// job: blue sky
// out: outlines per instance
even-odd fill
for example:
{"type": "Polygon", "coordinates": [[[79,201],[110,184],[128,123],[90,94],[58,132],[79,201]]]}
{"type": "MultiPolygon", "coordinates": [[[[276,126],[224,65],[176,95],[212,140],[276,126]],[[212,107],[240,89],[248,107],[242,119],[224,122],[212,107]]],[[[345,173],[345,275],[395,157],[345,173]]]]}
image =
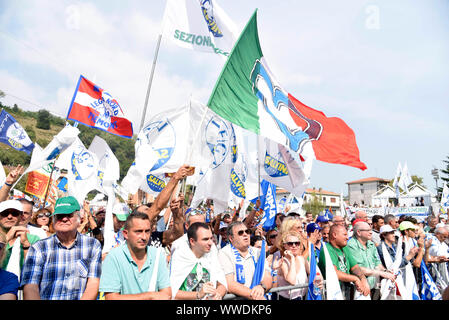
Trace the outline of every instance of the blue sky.
{"type": "MultiPolygon", "coordinates": [[[[310,185],[347,194],[346,182],[372,176],[393,178],[398,162],[407,162],[410,173],[423,177],[425,185],[433,192],[436,184],[430,173],[432,167],[443,168],[442,160],[449,156],[447,127],[449,92],[449,2],[441,0],[420,1],[416,0],[376,1],[350,0],[340,2],[323,0],[311,1],[220,0],[219,4],[241,30],[257,6],[261,47],[272,71],[285,89],[308,106],[322,111],[328,116],[339,116],[355,131],[361,159],[369,168],[364,171],[355,168],[315,161],[310,185]]],[[[37,110],[42,106],[65,118],[80,73],[115,95],[137,130],[139,124],[157,39],[160,32],[165,1],[100,1],[0,0],[0,89],[8,94],[3,102],[9,104],[17,103],[24,109],[37,110]]],[[[181,106],[191,96],[206,104],[223,64],[223,60],[211,54],[195,52],[178,47],[163,38],[150,97],[147,120],[156,113],[181,106]]]]}

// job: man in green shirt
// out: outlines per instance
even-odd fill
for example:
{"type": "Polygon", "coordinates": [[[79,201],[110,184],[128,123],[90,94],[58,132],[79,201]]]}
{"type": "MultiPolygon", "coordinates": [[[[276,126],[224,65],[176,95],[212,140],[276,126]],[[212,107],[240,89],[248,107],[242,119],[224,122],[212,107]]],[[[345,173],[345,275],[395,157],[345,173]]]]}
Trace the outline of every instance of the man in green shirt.
{"type": "Polygon", "coordinates": [[[128,216],[123,231],[126,242],[111,250],[106,257],[103,263],[99,291],[104,292],[106,300],[167,300],[171,299],[171,291],[169,275],[165,254],[154,247],[147,245],[150,238],[151,230],[151,223],[147,214],[138,212],[128,216]]]}
{"type": "MultiPolygon", "coordinates": [[[[356,289],[364,295],[367,296],[370,292],[367,280],[360,267],[347,248],[348,234],[346,228],[341,225],[332,225],[329,232],[329,243],[325,244],[328,251],[336,272],[344,298],[347,300],[353,300],[353,288],[351,284],[355,285],[356,289]]],[[[326,262],[324,250],[320,251],[319,267],[324,277],[326,278],[326,262]]]]}
{"type": "Polygon", "coordinates": [[[386,278],[394,282],[395,278],[394,274],[390,272],[383,266],[374,243],[371,239],[373,230],[368,223],[361,221],[354,224],[353,231],[353,237],[348,241],[347,248],[357,264],[358,264],[366,277],[371,291],[371,299],[376,300],[380,300],[380,290],[377,286],[379,277],[386,278]]]}

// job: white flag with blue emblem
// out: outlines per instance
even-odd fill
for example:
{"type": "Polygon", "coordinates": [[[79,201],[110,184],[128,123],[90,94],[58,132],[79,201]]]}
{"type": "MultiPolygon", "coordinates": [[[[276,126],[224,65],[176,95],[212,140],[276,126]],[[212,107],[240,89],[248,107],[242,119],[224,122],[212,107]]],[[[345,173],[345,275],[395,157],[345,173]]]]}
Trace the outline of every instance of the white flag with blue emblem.
{"type": "Polygon", "coordinates": [[[259,159],[261,179],[264,179],[288,191],[297,197],[301,197],[309,184],[309,179],[311,168],[311,158],[303,162],[297,153],[291,151],[284,146],[267,138],[259,136],[259,159]]]}
{"type": "Polygon", "coordinates": [[[88,151],[95,154],[98,160],[97,181],[97,185],[96,189],[104,194],[108,193],[104,190],[104,182],[108,181],[112,183],[116,183],[120,177],[120,165],[118,160],[114,154],[105,140],[98,136],[95,136],[90,145],[88,151]]]}
{"type": "Polygon", "coordinates": [[[25,173],[33,171],[41,168],[47,165],[55,159],[74,143],[80,133],[79,129],[68,124],[50,141],[50,143],[42,150],[38,149],[35,155],[33,151],[32,159],[29,166],[25,172],[25,173]]]}
{"type": "Polygon", "coordinates": [[[215,53],[227,58],[239,34],[237,27],[222,9],[218,4],[216,0],[167,0],[163,21],[164,25],[163,35],[177,45],[186,48],[206,52],[215,53]]]}
{"type": "Polygon", "coordinates": [[[67,175],[68,185],[68,194],[75,197],[81,206],[82,206],[86,196],[90,191],[96,189],[97,185],[98,165],[98,160],[97,156],[86,148],[79,138],[76,138],[72,145],[61,154],[56,162],[55,166],[61,169],[67,169],[68,173],[67,175]]]}

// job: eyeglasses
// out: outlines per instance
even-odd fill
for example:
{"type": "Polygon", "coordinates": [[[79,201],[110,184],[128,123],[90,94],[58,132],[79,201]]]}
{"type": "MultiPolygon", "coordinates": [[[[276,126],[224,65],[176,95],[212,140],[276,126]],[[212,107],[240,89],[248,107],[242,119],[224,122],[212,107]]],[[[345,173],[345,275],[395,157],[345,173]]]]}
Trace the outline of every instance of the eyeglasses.
{"type": "Polygon", "coordinates": [[[271,239],[273,239],[277,237],[277,234],[272,234],[268,237],[271,239]]]}
{"type": "Polygon", "coordinates": [[[51,214],[47,212],[48,213],[41,213],[37,215],[37,218],[41,218],[45,217],[49,218],[51,215],[51,214]]]}
{"type": "Polygon", "coordinates": [[[300,241],[296,241],[292,242],[285,242],[284,244],[288,245],[289,246],[298,246],[300,245],[300,241]]]}
{"type": "Polygon", "coordinates": [[[10,213],[13,217],[17,217],[22,213],[16,210],[6,210],[0,213],[0,214],[2,217],[6,217],[10,215],[10,213]]]}
{"type": "Polygon", "coordinates": [[[241,236],[245,233],[248,235],[252,234],[250,233],[252,232],[248,229],[244,229],[246,230],[240,230],[236,233],[240,236],[241,236]]]}
{"type": "Polygon", "coordinates": [[[363,231],[372,232],[372,229],[359,229],[359,231],[363,231]]]}

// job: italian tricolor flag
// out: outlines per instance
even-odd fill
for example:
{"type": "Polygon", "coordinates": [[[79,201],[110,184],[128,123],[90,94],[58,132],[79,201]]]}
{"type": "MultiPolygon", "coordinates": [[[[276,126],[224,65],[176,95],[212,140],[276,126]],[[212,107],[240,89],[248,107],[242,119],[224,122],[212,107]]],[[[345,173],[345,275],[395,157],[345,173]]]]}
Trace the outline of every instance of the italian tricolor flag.
{"type": "Polygon", "coordinates": [[[306,106],[282,88],[269,69],[262,52],[259,41],[257,26],[257,10],[256,10],[237,41],[226,63],[211,95],[208,103],[208,107],[225,119],[239,126],[284,145],[306,157],[311,157],[324,162],[342,164],[359,168],[363,170],[367,168],[360,160],[354,132],[343,120],[334,117],[328,118],[324,113],[306,106]]]}

